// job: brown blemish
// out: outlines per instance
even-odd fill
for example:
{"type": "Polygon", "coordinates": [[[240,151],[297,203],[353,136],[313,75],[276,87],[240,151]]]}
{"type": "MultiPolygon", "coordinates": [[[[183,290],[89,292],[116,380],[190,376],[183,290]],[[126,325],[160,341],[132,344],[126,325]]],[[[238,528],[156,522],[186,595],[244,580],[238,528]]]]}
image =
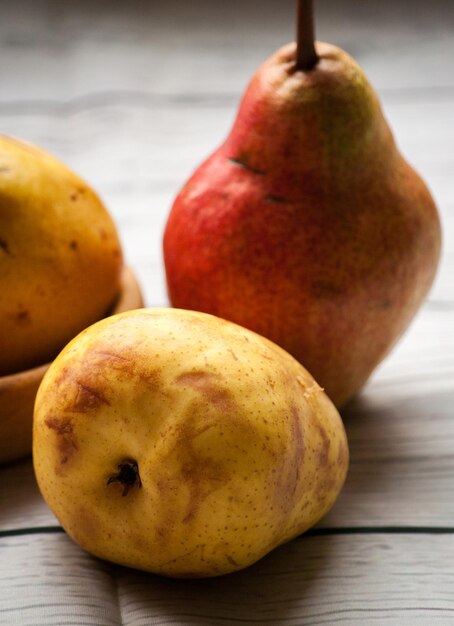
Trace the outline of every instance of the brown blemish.
{"type": "Polygon", "coordinates": [[[292,429],[294,452],[293,462],[295,467],[295,483],[291,493],[294,493],[299,480],[300,470],[305,454],[305,450],[304,439],[301,424],[301,416],[296,406],[294,404],[291,408],[292,414],[292,429]]]}
{"type": "MultiPolygon", "coordinates": [[[[140,382],[152,388],[162,395],[168,395],[164,386],[160,384],[161,380],[161,368],[156,367],[152,368],[147,367],[148,364],[141,365],[139,361],[130,356],[124,355],[115,351],[111,344],[100,345],[97,349],[90,349],[86,354],[87,370],[98,374],[97,378],[104,378],[104,372],[114,370],[121,379],[130,380],[139,379],[140,382]]],[[[95,383],[87,380],[90,385],[96,386],[95,383]]],[[[134,349],[131,348],[130,354],[134,354],[134,349]]]]}
{"type": "Polygon", "coordinates": [[[97,350],[93,352],[94,355],[98,355],[109,360],[116,361],[120,361],[120,362],[129,364],[132,363],[132,359],[129,358],[119,354],[106,350],[97,350]]]}
{"type": "Polygon", "coordinates": [[[347,466],[348,464],[348,449],[344,442],[342,440],[339,444],[339,447],[337,461],[337,465],[342,468],[347,466]]]}
{"type": "Polygon", "coordinates": [[[69,244],[69,248],[74,251],[78,249],[78,242],[75,240],[71,240],[69,244]]]}
{"type": "MultiPolygon", "coordinates": [[[[201,504],[208,496],[223,486],[229,480],[229,474],[220,462],[213,459],[200,457],[192,447],[189,449],[189,458],[187,462],[182,465],[181,472],[183,483],[189,487],[189,499],[183,519],[183,523],[188,523],[195,518],[201,504]]],[[[188,446],[188,440],[185,438],[185,445],[188,446]]]]}
{"type": "Polygon", "coordinates": [[[279,456],[276,460],[276,478],[274,483],[273,498],[273,502],[285,517],[294,506],[295,500],[300,481],[300,477],[301,469],[305,455],[305,450],[304,435],[302,425],[301,415],[296,405],[291,405],[288,417],[289,427],[290,432],[289,441],[285,454],[279,456]]]}
{"type": "MultiPolygon", "coordinates": [[[[184,485],[188,495],[188,499],[182,521],[187,524],[194,519],[203,501],[212,493],[219,489],[230,480],[230,471],[222,459],[211,457],[201,451],[197,445],[197,438],[209,430],[217,427],[217,423],[213,421],[198,423],[194,420],[189,420],[179,424],[174,440],[175,442],[171,454],[180,456],[180,473],[181,479],[178,484],[184,485]]],[[[168,485],[159,484],[159,489],[168,488],[168,485]]]]}
{"type": "Polygon", "coordinates": [[[103,366],[110,369],[114,369],[126,377],[131,378],[136,377],[149,386],[155,388],[159,388],[163,393],[164,387],[160,388],[161,372],[161,368],[142,369],[133,358],[128,357],[103,349],[105,350],[97,350],[93,352],[93,356],[107,363],[106,366],[103,362],[103,366]]]}
{"type": "Polygon", "coordinates": [[[27,325],[31,323],[30,314],[28,310],[26,309],[21,309],[23,310],[19,310],[15,315],[15,318],[18,323],[23,325],[27,325]]]}
{"type": "MultiPolygon", "coordinates": [[[[195,552],[199,550],[201,551],[201,556],[203,557],[205,546],[205,544],[199,544],[194,548],[179,555],[167,561],[160,563],[158,567],[163,568],[176,563],[179,561],[184,560],[195,552]]],[[[179,577],[189,578],[203,576],[203,572],[200,573],[196,572],[186,572],[182,573],[178,573],[179,577]]],[[[217,568],[213,568],[215,572],[217,568]]]]}
{"type": "Polygon", "coordinates": [[[108,237],[108,235],[105,229],[104,228],[100,228],[99,231],[100,238],[103,240],[106,240],[108,237]]]}
{"type": "Polygon", "coordinates": [[[295,463],[300,466],[304,458],[305,450],[304,441],[302,429],[301,424],[301,416],[296,406],[292,405],[292,413],[293,419],[292,428],[293,438],[295,446],[295,463]]]}
{"type": "Polygon", "coordinates": [[[77,411],[83,413],[96,409],[103,405],[107,405],[110,406],[110,403],[101,391],[82,382],[76,380],[77,388],[77,392],[75,400],[72,406],[72,409],[77,411]]]}
{"type": "Polygon", "coordinates": [[[7,173],[11,171],[11,168],[8,166],[0,166],[0,173],[7,173]]]}
{"type": "Polygon", "coordinates": [[[142,382],[156,390],[160,393],[164,395],[169,395],[169,393],[161,383],[161,368],[157,367],[149,370],[143,371],[136,367],[133,371],[134,375],[138,377],[142,382]]]}
{"type": "Polygon", "coordinates": [[[134,370],[135,363],[133,359],[114,352],[107,349],[99,349],[89,352],[89,358],[96,363],[96,367],[100,366],[119,371],[132,375],[134,370]]]}
{"type": "Polygon", "coordinates": [[[269,194],[264,197],[265,202],[277,203],[282,204],[290,204],[286,199],[281,196],[270,194],[269,194]]]}
{"type": "Polygon", "coordinates": [[[56,432],[57,436],[58,436],[57,443],[60,454],[60,464],[64,464],[68,462],[69,459],[78,448],[78,444],[74,435],[74,429],[71,420],[67,419],[61,419],[50,417],[45,420],[46,427],[56,432]]]}
{"type": "Polygon", "coordinates": [[[179,375],[175,380],[176,384],[186,387],[194,388],[203,395],[206,400],[211,404],[222,410],[229,411],[233,411],[236,406],[231,393],[228,389],[223,388],[221,385],[222,378],[220,376],[203,371],[193,371],[179,375]]]}
{"type": "Polygon", "coordinates": [[[238,361],[239,360],[237,356],[233,350],[232,348],[228,348],[228,353],[229,351],[235,361],[238,361]]]}
{"type": "Polygon", "coordinates": [[[66,382],[70,375],[69,372],[70,372],[69,368],[66,366],[62,368],[61,369],[59,373],[56,377],[55,381],[58,388],[62,383],[66,383],[66,382]]]}
{"type": "Polygon", "coordinates": [[[329,459],[330,443],[331,445],[330,439],[324,427],[317,420],[314,424],[315,429],[317,430],[320,436],[321,440],[321,448],[317,451],[317,455],[318,461],[320,466],[325,467],[328,463],[329,459]]]}
{"type": "Polygon", "coordinates": [[[207,430],[207,427],[199,429],[183,428],[180,432],[180,440],[187,450],[187,460],[182,464],[181,473],[184,484],[188,486],[189,490],[189,498],[183,522],[187,523],[194,519],[201,504],[208,496],[222,487],[229,479],[229,474],[220,461],[208,457],[202,458],[197,452],[194,447],[194,439],[207,430]]]}
{"type": "Polygon", "coordinates": [[[330,476],[320,481],[315,490],[315,494],[320,505],[325,503],[329,493],[337,490],[339,485],[339,481],[337,477],[330,476]]]}
{"type": "Polygon", "coordinates": [[[65,435],[73,432],[73,427],[71,421],[67,419],[61,420],[56,419],[58,418],[47,418],[44,423],[51,429],[56,431],[60,435],[65,435]]]}
{"type": "Polygon", "coordinates": [[[180,374],[175,380],[176,384],[191,387],[195,387],[198,389],[203,389],[207,385],[209,381],[213,379],[213,374],[209,374],[206,372],[202,372],[195,371],[191,372],[187,372],[184,374],[180,374]]]}
{"type": "Polygon", "coordinates": [[[229,563],[235,567],[239,567],[239,565],[232,556],[228,555],[226,555],[226,558],[229,563]]]}
{"type": "Polygon", "coordinates": [[[83,187],[79,187],[77,188],[71,192],[70,196],[69,196],[71,201],[74,202],[78,200],[80,196],[84,195],[85,194],[85,190],[83,187]]]}
{"type": "Polygon", "coordinates": [[[235,165],[240,167],[245,170],[250,172],[256,175],[263,176],[267,173],[266,172],[262,170],[253,167],[248,164],[244,156],[236,158],[228,158],[228,161],[235,165]]]}
{"type": "Polygon", "coordinates": [[[4,251],[7,254],[11,254],[8,243],[5,240],[1,239],[0,240],[0,249],[4,251]]]}
{"type": "Polygon", "coordinates": [[[78,506],[75,512],[74,519],[74,524],[71,530],[73,535],[76,539],[79,538],[83,541],[87,538],[94,539],[99,535],[100,530],[103,526],[101,521],[98,517],[93,509],[88,509],[84,506],[78,506]]]}

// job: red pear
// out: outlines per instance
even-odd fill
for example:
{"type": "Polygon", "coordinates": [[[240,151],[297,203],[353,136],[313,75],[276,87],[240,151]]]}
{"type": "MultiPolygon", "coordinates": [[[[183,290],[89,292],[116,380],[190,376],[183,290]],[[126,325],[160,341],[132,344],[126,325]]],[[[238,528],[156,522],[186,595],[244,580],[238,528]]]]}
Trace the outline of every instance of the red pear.
{"type": "Polygon", "coordinates": [[[345,52],[327,43],[316,43],[316,64],[308,69],[299,69],[295,44],[284,46],[259,68],[244,95],[233,129],[224,144],[199,167],[178,195],[168,219],[164,239],[164,254],[170,302],[176,307],[204,311],[234,321],[273,340],[297,358],[324,388],[338,407],[342,405],[358,391],[409,324],[427,294],[435,274],[440,252],[440,226],[436,208],[426,185],[399,153],[374,91],[358,64],[345,52]]]}

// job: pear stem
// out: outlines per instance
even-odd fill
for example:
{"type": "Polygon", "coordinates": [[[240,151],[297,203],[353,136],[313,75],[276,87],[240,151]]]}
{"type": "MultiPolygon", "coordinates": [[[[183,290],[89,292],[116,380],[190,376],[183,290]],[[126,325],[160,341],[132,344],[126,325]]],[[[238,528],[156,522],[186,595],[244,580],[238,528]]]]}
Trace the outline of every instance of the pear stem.
{"type": "Polygon", "coordinates": [[[298,0],[297,7],[297,41],[296,64],[296,70],[309,71],[316,65],[318,58],[314,44],[315,38],[313,8],[313,0],[298,0]]]}

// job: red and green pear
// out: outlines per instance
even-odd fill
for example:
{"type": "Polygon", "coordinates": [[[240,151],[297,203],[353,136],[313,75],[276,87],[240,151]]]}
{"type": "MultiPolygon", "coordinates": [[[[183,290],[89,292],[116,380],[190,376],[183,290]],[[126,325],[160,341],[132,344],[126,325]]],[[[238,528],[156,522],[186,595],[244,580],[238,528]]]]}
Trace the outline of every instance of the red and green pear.
{"type": "Polygon", "coordinates": [[[399,152],[376,94],[359,65],[347,53],[330,44],[317,42],[315,62],[310,68],[299,67],[295,43],[281,48],[257,70],[246,91],[231,132],[224,143],[196,170],[175,199],[164,234],[164,255],[169,297],[174,307],[199,310],[226,318],[266,336],[296,357],[325,389],[337,406],[342,406],[356,394],[408,326],[424,300],[433,281],[440,254],[440,226],[436,206],[424,182],[399,152]]]}

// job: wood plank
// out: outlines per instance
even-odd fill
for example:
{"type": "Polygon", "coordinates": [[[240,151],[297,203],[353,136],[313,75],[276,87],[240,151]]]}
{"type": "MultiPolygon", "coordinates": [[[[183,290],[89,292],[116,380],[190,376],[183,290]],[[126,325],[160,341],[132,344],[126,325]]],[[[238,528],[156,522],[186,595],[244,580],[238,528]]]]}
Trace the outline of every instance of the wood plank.
{"type": "Polygon", "coordinates": [[[38,489],[34,476],[31,460],[27,459],[0,468],[0,531],[29,528],[33,527],[56,526],[58,522],[44,501],[38,489]]]}
{"type": "Polygon", "coordinates": [[[454,612],[453,584],[454,535],[381,534],[367,535],[336,535],[299,539],[279,548],[253,566],[236,574],[211,580],[183,581],[164,579],[101,562],[87,555],[62,534],[51,534],[1,538],[0,583],[0,625],[59,626],[68,622],[73,626],[93,624],[135,626],[162,626],[169,624],[210,626],[237,623],[286,625],[357,624],[410,626],[451,623],[454,612]]]}
{"type": "Polygon", "coordinates": [[[454,473],[454,427],[452,417],[452,390],[446,393],[428,392],[410,397],[403,401],[391,400],[389,395],[381,394],[372,387],[370,394],[366,393],[343,412],[351,453],[351,462],[349,475],[343,491],[331,513],[322,521],[321,526],[368,526],[451,527],[453,523],[454,501],[453,477],[454,473]]]}
{"type": "Polygon", "coordinates": [[[116,598],[116,585],[108,565],[90,557],[77,547],[63,534],[49,536],[45,535],[21,536],[0,539],[0,626],[61,626],[66,623],[75,626],[87,626],[91,625],[120,626],[122,622],[116,598]]]}

